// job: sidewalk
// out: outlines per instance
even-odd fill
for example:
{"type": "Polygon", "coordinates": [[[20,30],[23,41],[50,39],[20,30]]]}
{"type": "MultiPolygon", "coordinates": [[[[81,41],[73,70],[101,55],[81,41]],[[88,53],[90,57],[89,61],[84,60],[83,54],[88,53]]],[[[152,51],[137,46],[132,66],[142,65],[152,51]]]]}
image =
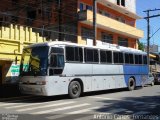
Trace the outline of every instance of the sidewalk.
{"type": "Polygon", "coordinates": [[[16,84],[3,84],[5,85],[0,85],[0,98],[4,98],[13,97],[20,96],[21,95],[19,89],[18,85],[16,84]]]}

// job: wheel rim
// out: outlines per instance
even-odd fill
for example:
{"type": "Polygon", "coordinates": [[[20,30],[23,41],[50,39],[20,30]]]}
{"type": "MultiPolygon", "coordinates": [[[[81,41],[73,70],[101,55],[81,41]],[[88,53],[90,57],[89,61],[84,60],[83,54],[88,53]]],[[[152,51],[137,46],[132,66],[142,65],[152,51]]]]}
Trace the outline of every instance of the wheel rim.
{"type": "Polygon", "coordinates": [[[152,85],[153,87],[154,83],[153,81],[151,85],[152,85]]]}
{"type": "Polygon", "coordinates": [[[73,85],[72,92],[72,93],[76,95],[79,91],[79,87],[77,84],[73,85]]]}

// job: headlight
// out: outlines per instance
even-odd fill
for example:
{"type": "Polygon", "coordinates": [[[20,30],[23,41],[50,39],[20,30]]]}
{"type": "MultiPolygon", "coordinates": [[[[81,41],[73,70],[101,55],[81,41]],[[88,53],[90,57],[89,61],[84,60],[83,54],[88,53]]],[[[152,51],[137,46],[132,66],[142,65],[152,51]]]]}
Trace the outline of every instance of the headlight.
{"type": "Polygon", "coordinates": [[[46,81],[37,81],[36,84],[39,85],[46,85],[46,81]]]}

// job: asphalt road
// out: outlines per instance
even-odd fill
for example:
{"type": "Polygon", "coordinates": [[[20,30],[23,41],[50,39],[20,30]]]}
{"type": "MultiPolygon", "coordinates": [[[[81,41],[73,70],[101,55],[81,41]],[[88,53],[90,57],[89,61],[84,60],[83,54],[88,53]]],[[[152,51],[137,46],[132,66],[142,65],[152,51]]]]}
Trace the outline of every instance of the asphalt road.
{"type": "Polygon", "coordinates": [[[127,91],[126,89],[110,90],[98,92],[88,93],[77,99],[69,99],[66,95],[62,96],[47,97],[33,96],[23,96],[4,98],[0,99],[0,119],[5,120],[53,120],[51,119],[61,120],[114,120],[112,119],[119,120],[160,120],[160,85],[156,85],[152,87],[148,86],[142,89],[138,89],[133,91],[127,91]]]}

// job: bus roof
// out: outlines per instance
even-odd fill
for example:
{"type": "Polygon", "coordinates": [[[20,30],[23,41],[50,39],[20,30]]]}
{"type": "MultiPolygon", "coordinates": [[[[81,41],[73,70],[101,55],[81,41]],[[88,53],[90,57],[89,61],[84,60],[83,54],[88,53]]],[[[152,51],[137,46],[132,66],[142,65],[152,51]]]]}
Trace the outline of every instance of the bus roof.
{"type": "Polygon", "coordinates": [[[67,45],[72,46],[87,47],[101,49],[105,49],[107,50],[118,51],[126,52],[131,53],[129,52],[133,53],[146,54],[146,52],[143,52],[143,51],[132,48],[125,47],[116,45],[116,44],[105,43],[100,41],[97,41],[97,45],[96,46],[86,45],[78,44],[69,42],[57,41],[52,41],[50,42],[46,42],[33,44],[25,47],[25,48],[29,48],[41,46],[65,46],[67,45]]]}

